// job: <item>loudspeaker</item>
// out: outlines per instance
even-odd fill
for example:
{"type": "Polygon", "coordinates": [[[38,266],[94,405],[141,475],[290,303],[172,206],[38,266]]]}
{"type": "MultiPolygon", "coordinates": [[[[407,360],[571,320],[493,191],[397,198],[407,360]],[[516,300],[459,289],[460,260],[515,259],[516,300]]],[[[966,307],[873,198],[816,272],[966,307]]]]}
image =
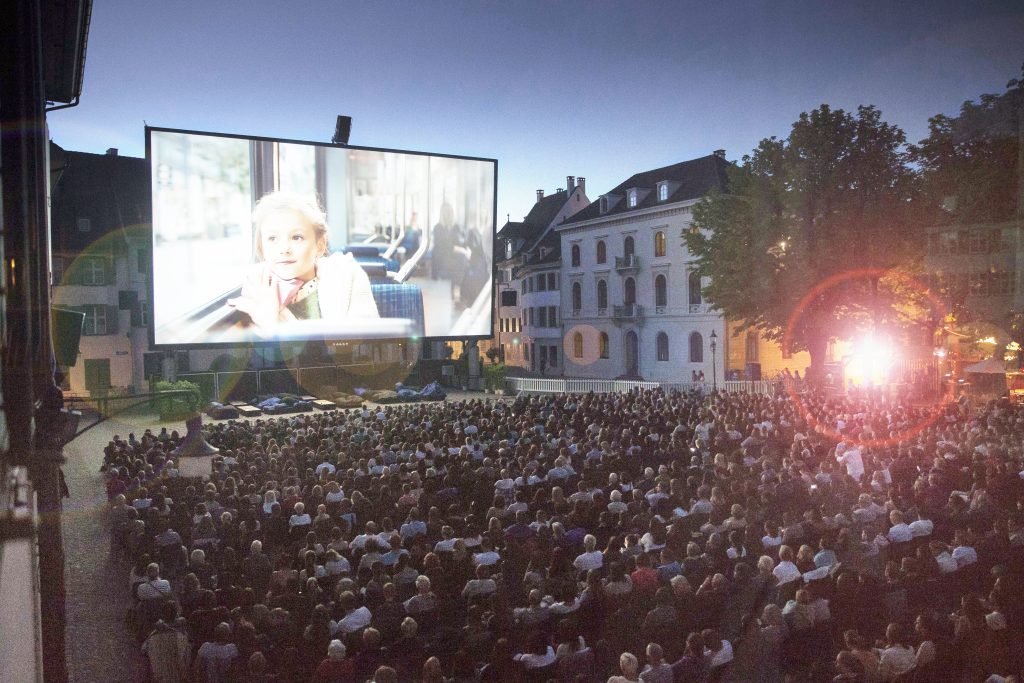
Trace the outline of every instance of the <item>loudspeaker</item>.
{"type": "Polygon", "coordinates": [[[344,145],[348,144],[351,130],[352,120],[352,116],[337,116],[335,133],[331,143],[344,145]]]}
{"type": "Polygon", "coordinates": [[[752,381],[760,381],[762,376],[761,373],[761,364],[758,362],[748,362],[746,365],[746,379],[752,381]]]}
{"type": "Polygon", "coordinates": [[[75,365],[78,357],[80,340],[85,318],[85,313],[77,311],[53,307],[51,311],[51,328],[55,359],[59,365],[70,368],[75,365]]]}

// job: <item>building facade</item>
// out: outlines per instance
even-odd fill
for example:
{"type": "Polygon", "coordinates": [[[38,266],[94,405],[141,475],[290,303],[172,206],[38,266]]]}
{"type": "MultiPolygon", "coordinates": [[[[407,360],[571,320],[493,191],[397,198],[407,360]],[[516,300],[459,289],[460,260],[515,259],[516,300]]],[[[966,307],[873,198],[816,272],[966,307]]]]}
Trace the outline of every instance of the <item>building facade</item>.
{"type": "Polygon", "coordinates": [[[542,189],[537,191],[537,202],[522,222],[508,222],[497,233],[495,316],[495,345],[506,364],[550,376],[564,375],[561,321],[561,240],[554,227],[591,205],[586,193],[585,177],[567,176],[567,186],[547,196],[542,189]]]}
{"type": "Polygon", "coordinates": [[[692,208],[707,192],[726,190],[726,162],[723,150],[708,156],[636,174],[598,198],[597,202],[558,225],[562,253],[561,282],[562,331],[566,375],[592,378],[642,378],[649,381],[686,382],[702,377],[709,382],[724,379],[727,337],[724,318],[703,300],[701,278],[694,272],[694,259],[685,246],[682,235],[692,228],[692,208]]]}
{"type": "Polygon", "coordinates": [[[85,313],[78,361],[67,373],[68,390],[78,394],[130,393],[146,387],[146,356],[149,349],[148,326],[148,277],[151,248],[149,168],[145,159],[119,156],[114,148],[104,155],[65,151],[54,145],[50,148],[55,170],[52,180],[52,260],[53,306],[85,313]]]}

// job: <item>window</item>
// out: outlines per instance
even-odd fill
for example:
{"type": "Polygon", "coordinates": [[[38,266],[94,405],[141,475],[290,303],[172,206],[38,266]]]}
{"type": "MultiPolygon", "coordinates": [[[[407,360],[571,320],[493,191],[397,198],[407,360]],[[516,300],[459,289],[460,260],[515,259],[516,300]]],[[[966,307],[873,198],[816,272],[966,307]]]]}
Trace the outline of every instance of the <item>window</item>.
{"type": "Polygon", "coordinates": [[[513,251],[513,246],[511,241],[507,241],[505,247],[505,251],[506,259],[511,259],[513,251]]]}
{"type": "Polygon", "coordinates": [[[629,208],[635,208],[637,205],[637,192],[634,188],[634,190],[629,190],[628,195],[628,204],[629,208]]]}
{"type": "Polygon", "coordinates": [[[551,367],[558,367],[558,346],[551,346],[549,349],[549,363],[551,367]]]}
{"type": "Polygon", "coordinates": [[[583,358],[583,337],[580,332],[576,332],[573,336],[573,353],[575,358],[583,358]]]}
{"type": "Polygon", "coordinates": [[[667,252],[667,242],[665,234],[662,230],[655,233],[654,242],[654,257],[664,257],[667,252]]]}
{"type": "Polygon", "coordinates": [[[556,306],[548,306],[548,321],[550,326],[553,327],[557,326],[556,306]]]}
{"type": "Polygon", "coordinates": [[[747,363],[754,363],[758,362],[758,333],[752,330],[747,332],[745,342],[745,359],[747,363]]]}
{"type": "Polygon", "coordinates": [[[77,228],[79,232],[91,232],[91,220],[88,218],[77,218],[77,228]]]}
{"type": "Polygon", "coordinates": [[[696,271],[692,271],[688,277],[689,305],[698,305],[702,304],[701,284],[701,279],[699,275],[696,271]]]}
{"type": "Polygon", "coordinates": [[[578,312],[582,307],[582,291],[580,283],[574,282],[572,286],[572,304],[573,310],[578,312]]]}
{"type": "Polygon", "coordinates": [[[506,326],[505,319],[500,317],[499,322],[499,332],[505,333],[504,332],[506,331],[506,326]]]}
{"type": "Polygon", "coordinates": [[[107,307],[104,305],[85,305],[81,310],[86,314],[82,334],[88,336],[99,336],[108,334],[108,326],[107,307]]]}
{"type": "Polygon", "coordinates": [[[548,273],[547,277],[548,281],[548,290],[554,291],[558,289],[557,282],[557,273],[548,273]]]}
{"type": "Polygon", "coordinates": [[[547,283],[546,277],[543,273],[537,276],[537,286],[536,284],[537,291],[546,291],[547,287],[546,285],[547,283]]]}
{"type": "Polygon", "coordinates": [[[149,271],[150,253],[149,249],[142,248],[137,251],[137,272],[141,274],[145,274],[149,271]]]}
{"type": "Polygon", "coordinates": [[[597,305],[598,309],[606,309],[608,304],[608,293],[607,282],[602,279],[597,281],[597,305]]]}
{"type": "Polygon", "coordinates": [[[656,341],[657,361],[669,361],[669,342],[668,335],[664,332],[659,332],[656,337],[656,341]]]}
{"type": "Polygon", "coordinates": [[[571,248],[571,263],[572,267],[579,267],[581,262],[581,255],[580,248],[578,244],[573,244],[571,248]]]}
{"type": "Polygon", "coordinates": [[[601,196],[599,202],[599,206],[601,214],[607,213],[608,209],[608,201],[607,197],[601,196]]]}
{"type": "Polygon", "coordinates": [[[521,283],[521,288],[522,294],[526,294],[527,292],[527,281],[525,278],[521,283]]]}
{"type": "Polygon", "coordinates": [[[636,303],[636,288],[635,281],[632,277],[625,279],[624,286],[624,305],[631,305],[636,303]]]}
{"type": "Polygon", "coordinates": [[[689,359],[691,363],[703,363],[703,340],[702,335],[698,332],[692,332],[689,338],[689,359]]]}
{"type": "Polygon", "coordinates": [[[532,326],[535,325],[535,310],[532,306],[528,310],[528,324],[532,326]]]}
{"type": "Polygon", "coordinates": [[[532,293],[534,291],[534,287],[533,278],[529,277],[526,278],[527,285],[527,289],[528,293],[532,293]]]}
{"type": "Polygon", "coordinates": [[[627,236],[624,241],[624,255],[627,259],[632,256],[635,252],[635,244],[634,240],[632,236],[627,236]]]}
{"type": "Polygon", "coordinates": [[[540,327],[547,327],[548,325],[547,307],[539,307],[539,315],[538,313],[540,327]]]}
{"type": "Polygon", "coordinates": [[[502,290],[500,300],[502,306],[517,306],[517,291],[509,289],[511,290],[502,290]]]}
{"type": "Polygon", "coordinates": [[[607,261],[606,246],[604,240],[598,240],[596,247],[596,262],[599,264],[605,264],[607,261]]]}
{"type": "Polygon", "coordinates": [[[609,339],[608,334],[604,332],[599,332],[599,352],[600,358],[606,359],[610,357],[609,344],[609,339]]]}
{"type": "Polygon", "coordinates": [[[667,279],[664,274],[660,274],[655,277],[655,307],[663,307],[667,306],[667,279]]]}
{"type": "Polygon", "coordinates": [[[98,286],[106,284],[105,269],[105,264],[104,259],[96,257],[90,257],[82,259],[81,281],[81,285],[98,286]]]}
{"type": "Polygon", "coordinates": [[[658,201],[666,201],[668,198],[668,187],[667,183],[663,183],[659,184],[658,191],[658,201]]]}

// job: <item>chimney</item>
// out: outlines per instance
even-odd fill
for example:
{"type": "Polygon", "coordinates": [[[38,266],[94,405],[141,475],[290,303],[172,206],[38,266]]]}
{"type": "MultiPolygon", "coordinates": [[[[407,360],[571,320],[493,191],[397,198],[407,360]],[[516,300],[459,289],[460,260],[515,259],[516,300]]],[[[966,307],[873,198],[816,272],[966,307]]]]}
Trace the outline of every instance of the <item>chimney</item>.
{"type": "Polygon", "coordinates": [[[716,149],[718,150],[714,150],[713,155],[718,158],[725,159],[726,153],[727,152],[723,149],[716,149]]]}
{"type": "Polygon", "coordinates": [[[578,177],[577,180],[577,188],[578,186],[581,190],[581,194],[585,194],[585,178],[583,177],[578,177]]]}
{"type": "Polygon", "coordinates": [[[556,194],[562,192],[564,188],[557,188],[556,190],[556,194]]]}
{"type": "Polygon", "coordinates": [[[106,155],[111,156],[118,156],[118,148],[115,148],[111,147],[113,148],[108,148],[106,151],[106,155]]]}
{"type": "Polygon", "coordinates": [[[575,176],[567,176],[567,181],[566,185],[567,193],[571,194],[573,192],[575,185],[575,176]]]}
{"type": "Polygon", "coordinates": [[[537,199],[537,203],[543,200],[544,196],[544,190],[539,188],[536,192],[537,199]]]}

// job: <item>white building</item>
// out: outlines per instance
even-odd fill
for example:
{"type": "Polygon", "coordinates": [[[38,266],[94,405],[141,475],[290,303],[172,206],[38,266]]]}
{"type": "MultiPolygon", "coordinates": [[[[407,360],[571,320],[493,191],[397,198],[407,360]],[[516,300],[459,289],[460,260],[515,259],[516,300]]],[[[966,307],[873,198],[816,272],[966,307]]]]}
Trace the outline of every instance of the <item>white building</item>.
{"type": "Polygon", "coordinates": [[[693,271],[693,260],[681,236],[692,227],[692,207],[711,190],[725,190],[727,161],[722,149],[711,155],[634,175],[555,228],[561,240],[561,297],[564,375],[591,378],[642,378],[649,381],[688,382],[701,373],[708,382],[724,379],[726,331],[725,319],[702,300],[700,280],[693,271]],[[717,346],[712,350],[712,334],[717,346]]]}
{"type": "Polygon", "coordinates": [[[555,226],[590,205],[585,190],[585,178],[568,176],[566,188],[545,197],[543,190],[537,190],[537,202],[522,222],[507,222],[497,234],[497,290],[495,300],[495,342],[507,364],[547,375],[563,375],[560,280],[561,258],[561,244],[555,226]]]}

